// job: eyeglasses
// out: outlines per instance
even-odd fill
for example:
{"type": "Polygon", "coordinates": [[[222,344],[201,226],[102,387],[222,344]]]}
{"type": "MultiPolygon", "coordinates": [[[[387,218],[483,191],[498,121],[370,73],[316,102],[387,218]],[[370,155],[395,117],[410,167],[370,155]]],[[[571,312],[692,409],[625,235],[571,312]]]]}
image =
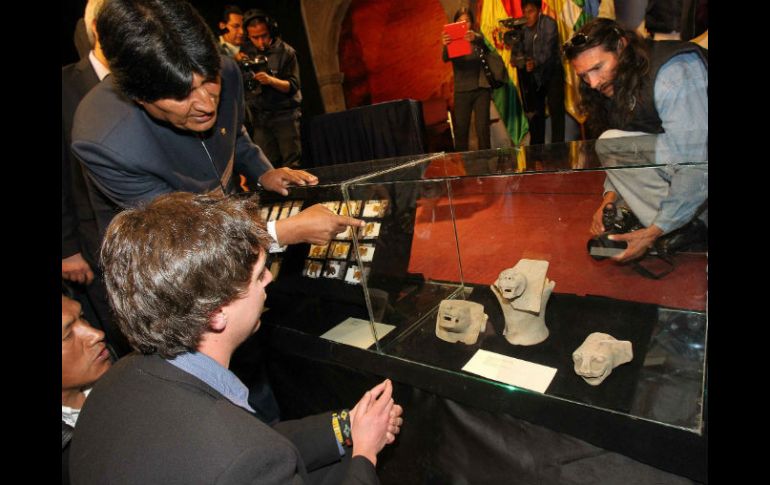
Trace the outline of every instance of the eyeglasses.
{"type": "Polygon", "coordinates": [[[563,44],[563,50],[566,51],[574,47],[578,47],[586,44],[590,42],[591,38],[587,35],[581,32],[573,34],[572,38],[563,44]]]}

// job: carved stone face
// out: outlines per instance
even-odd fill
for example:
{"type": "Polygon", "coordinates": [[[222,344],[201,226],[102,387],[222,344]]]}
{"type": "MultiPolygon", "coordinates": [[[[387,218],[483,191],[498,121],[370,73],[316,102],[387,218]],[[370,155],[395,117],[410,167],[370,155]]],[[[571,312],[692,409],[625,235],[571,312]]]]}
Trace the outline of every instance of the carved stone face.
{"type": "Polygon", "coordinates": [[[483,304],[464,300],[444,300],[440,303],[436,318],[436,324],[435,331],[438,338],[451,343],[460,342],[471,346],[476,343],[480,334],[485,331],[488,317],[484,312],[483,304]]]}
{"type": "Polygon", "coordinates": [[[438,321],[440,327],[447,332],[460,333],[467,331],[471,321],[470,309],[467,307],[458,307],[457,305],[449,304],[440,305],[438,321]]]}
{"type": "Polygon", "coordinates": [[[587,352],[575,351],[573,354],[573,359],[575,366],[575,372],[580,375],[590,384],[595,385],[601,383],[611,372],[613,368],[611,356],[604,353],[604,347],[598,347],[599,352],[587,352]]]}
{"type": "Polygon", "coordinates": [[[582,377],[589,385],[598,385],[611,373],[614,368],[633,359],[631,341],[620,341],[607,334],[596,332],[589,335],[580,347],[573,352],[574,369],[576,373],[582,377]]]}
{"type": "Polygon", "coordinates": [[[516,298],[522,295],[526,289],[527,285],[527,280],[525,275],[512,268],[510,268],[501,272],[496,283],[503,297],[509,300],[516,298]]]}

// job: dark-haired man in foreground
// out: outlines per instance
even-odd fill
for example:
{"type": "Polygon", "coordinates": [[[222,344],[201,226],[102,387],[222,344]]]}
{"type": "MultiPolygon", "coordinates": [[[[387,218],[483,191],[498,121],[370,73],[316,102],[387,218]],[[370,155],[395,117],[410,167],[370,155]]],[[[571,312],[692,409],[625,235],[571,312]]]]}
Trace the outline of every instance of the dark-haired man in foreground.
{"type": "Polygon", "coordinates": [[[259,328],[267,287],[273,278],[266,264],[270,238],[259,216],[259,204],[252,198],[174,193],[160,196],[145,207],[122,212],[114,218],[106,233],[101,255],[109,296],[121,329],[139,352],[123,358],[96,384],[82,410],[71,444],[70,467],[73,484],[164,484],[319,483],[330,484],[378,484],[375,468],[379,451],[394,440],[403,423],[402,408],[392,400],[392,383],[387,379],[373,388],[351,409],[268,426],[255,417],[247,399],[247,388],[228,368],[234,350],[259,328]]]}
{"type": "MultiPolygon", "coordinates": [[[[176,191],[202,193],[214,190],[225,193],[239,190],[239,175],[244,176],[251,190],[258,186],[287,196],[289,185],[314,185],[319,179],[304,171],[273,167],[260,148],[252,143],[243,126],[245,112],[241,74],[234,60],[220,55],[214,35],[194,8],[184,0],[116,0],[107,2],[97,18],[97,28],[102,48],[112,73],[83,99],[76,112],[72,136],[72,150],[85,167],[89,177],[89,187],[101,234],[119,208],[135,207],[161,194],[176,191]]],[[[268,224],[268,230],[279,244],[290,244],[299,242],[324,243],[350,225],[361,226],[364,222],[334,214],[321,205],[314,205],[296,216],[268,224]]]]}

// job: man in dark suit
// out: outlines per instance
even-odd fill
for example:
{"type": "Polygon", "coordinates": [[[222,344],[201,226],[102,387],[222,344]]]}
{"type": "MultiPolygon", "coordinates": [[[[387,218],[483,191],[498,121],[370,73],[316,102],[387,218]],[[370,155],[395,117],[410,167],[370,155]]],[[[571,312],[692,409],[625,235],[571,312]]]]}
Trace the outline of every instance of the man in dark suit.
{"type": "Polygon", "coordinates": [[[79,285],[87,297],[87,309],[93,310],[92,323],[105,331],[109,343],[119,357],[131,351],[128,344],[112,321],[97,258],[100,241],[93,209],[89,196],[81,164],[72,155],[70,148],[73,119],[76,109],[83,97],[109,73],[107,61],[104,56],[94,29],[95,20],[104,0],[88,0],[84,15],[87,37],[90,47],[88,53],[78,62],[62,67],[62,278],[79,285]]]}
{"type": "Polygon", "coordinates": [[[94,383],[110,368],[111,362],[109,353],[104,342],[104,333],[93,327],[85,320],[79,303],[62,293],[62,484],[69,484],[69,448],[71,437],[83,404],[94,383]]]}
{"type": "MultiPolygon", "coordinates": [[[[113,74],[92,90],[82,101],[75,115],[72,150],[85,166],[91,183],[89,187],[100,232],[104,231],[111,218],[120,208],[135,207],[161,194],[177,190],[201,193],[215,190],[226,193],[238,190],[241,175],[252,190],[258,185],[287,196],[289,185],[316,185],[319,179],[304,171],[285,168],[274,169],[260,148],[253,144],[243,126],[245,111],[241,73],[233,60],[220,55],[213,34],[195,9],[183,0],[122,0],[106,2],[97,20],[97,29],[103,51],[113,74]]],[[[327,241],[350,225],[361,226],[364,222],[334,214],[323,206],[316,205],[295,216],[275,222],[267,227],[277,243],[327,241]]]]}
{"type": "Polygon", "coordinates": [[[403,422],[401,407],[393,403],[391,382],[387,379],[366,393],[353,409],[279,423],[273,429],[256,418],[248,402],[246,386],[226,368],[236,348],[258,330],[266,295],[264,291],[273,278],[267,266],[267,249],[271,241],[260,218],[257,199],[176,192],[158,197],[143,208],[124,211],[114,218],[106,233],[102,251],[102,261],[111,302],[123,331],[140,354],[131,354],[114,365],[94,387],[81,412],[71,445],[70,470],[73,483],[207,484],[378,483],[375,467],[379,451],[394,440],[403,422]]]}

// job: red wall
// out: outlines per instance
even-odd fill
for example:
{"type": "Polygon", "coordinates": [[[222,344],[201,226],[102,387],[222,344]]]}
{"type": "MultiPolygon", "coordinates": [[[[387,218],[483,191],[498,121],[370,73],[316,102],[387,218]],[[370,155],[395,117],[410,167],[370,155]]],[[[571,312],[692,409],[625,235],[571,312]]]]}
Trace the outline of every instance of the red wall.
{"type": "Polygon", "coordinates": [[[404,98],[423,100],[433,97],[443,97],[451,104],[452,82],[452,65],[441,60],[441,31],[447,16],[438,0],[414,0],[409,2],[390,0],[353,0],[349,8],[341,30],[339,49],[340,67],[345,76],[343,85],[347,108],[404,98]]]}

